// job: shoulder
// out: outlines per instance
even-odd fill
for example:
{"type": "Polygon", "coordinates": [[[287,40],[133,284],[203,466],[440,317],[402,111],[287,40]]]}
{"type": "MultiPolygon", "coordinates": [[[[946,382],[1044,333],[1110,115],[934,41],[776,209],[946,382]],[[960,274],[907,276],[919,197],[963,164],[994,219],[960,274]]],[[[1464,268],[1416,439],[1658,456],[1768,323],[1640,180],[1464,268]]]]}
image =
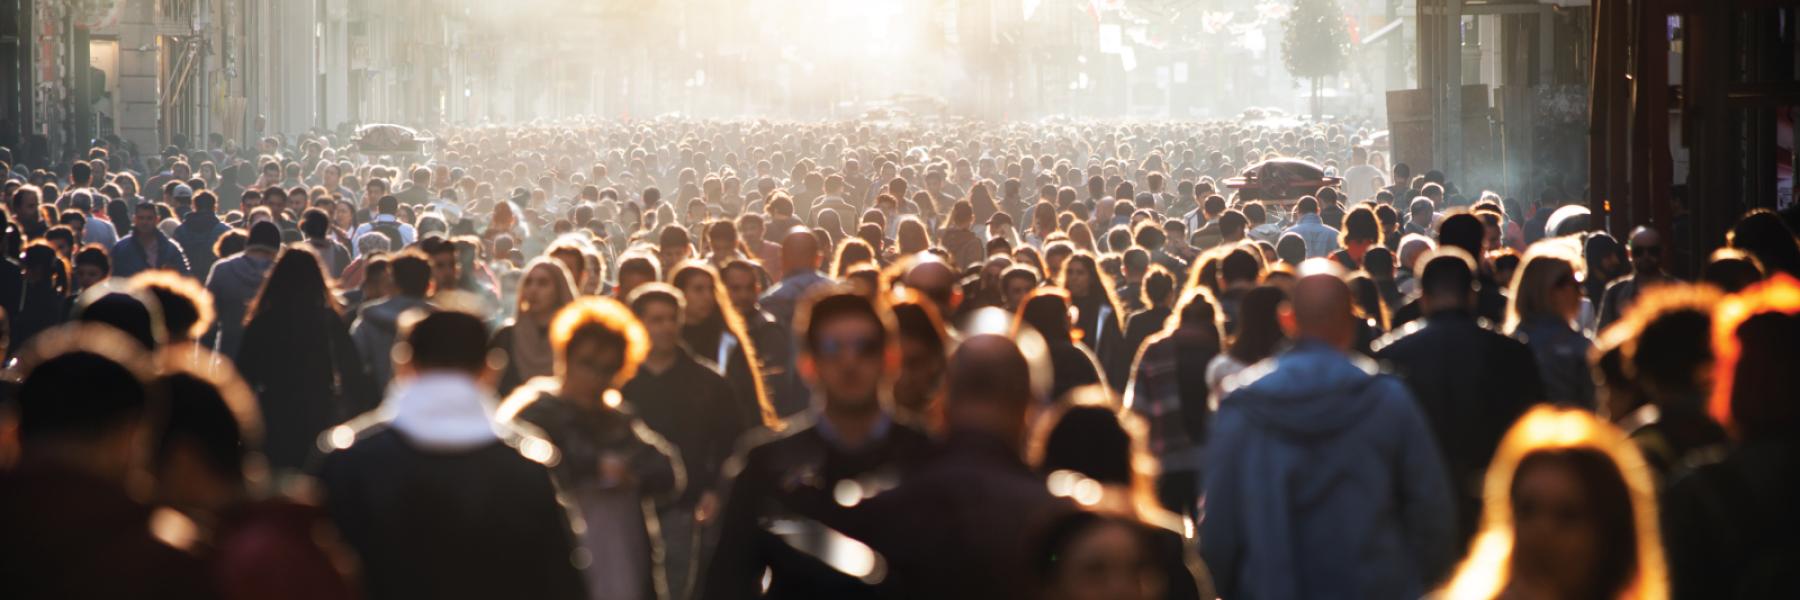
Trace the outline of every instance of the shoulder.
{"type": "Polygon", "coordinates": [[[1427,324],[1425,319],[1416,319],[1382,336],[1371,343],[1371,350],[1378,355],[1386,355],[1404,352],[1406,347],[1423,337],[1427,324]]]}

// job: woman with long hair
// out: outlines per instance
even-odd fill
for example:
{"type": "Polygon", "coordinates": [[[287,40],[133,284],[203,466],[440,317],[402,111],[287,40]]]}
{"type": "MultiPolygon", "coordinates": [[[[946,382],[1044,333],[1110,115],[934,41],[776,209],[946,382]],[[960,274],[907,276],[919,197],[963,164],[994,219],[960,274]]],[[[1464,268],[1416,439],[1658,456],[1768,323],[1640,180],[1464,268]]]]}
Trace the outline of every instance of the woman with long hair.
{"type": "Polygon", "coordinates": [[[1077,312],[1075,327],[1080,333],[1080,341],[1097,356],[1114,390],[1121,393],[1130,375],[1131,362],[1138,350],[1125,345],[1122,313],[1110,277],[1103,271],[1094,255],[1084,251],[1077,251],[1064,261],[1057,284],[1069,292],[1072,304],[1077,312]]]}
{"type": "Polygon", "coordinates": [[[926,251],[931,248],[931,241],[926,224],[917,217],[912,215],[908,215],[900,218],[896,236],[898,248],[896,259],[926,251]]]}
{"type": "Polygon", "coordinates": [[[1054,378],[1050,398],[1059,398],[1066,392],[1080,386],[1104,382],[1098,361],[1088,349],[1075,341],[1069,319],[1069,293],[1060,287],[1046,286],[1035,289],[1021,304],[1014,323],[1015,336],[1020,326],[1029,326],[1043,338],[1048,348],[1053,367],[1054,378]]]}
{"type": "MultiPolygon", "coordinates": [[[[1209,363],[1206,369],[1206,381],[1210,390],[1218,392],[1226,378],[1254,364],[1272,356],[1286,344],[1287,338],[1278,316],[1281,305],[1288,300],[1287,293],[1277,286],[1265,284],[1253,289],[1243,297],[1239,310],[1237,331],[1229,340],[1224,350],[1209,363]]],[[[1215,392],[1209,402],[1215,407],[1221,394],[1215,392]]]]}
{"type": "Polygon", "coordinates": [[[744,422],[761,424],[771,429],[779,429],[779,419],[766,393],[756,352],[746,331],[741,314],[732,303],[716,271],[704,263],[690,261],[677,267],[668,280],[684,293],[686,314],[681,334],[685,343],[694,354],[705,359],[730,383],[736,403],[744,422]]]}
{"type": "MultiPolygon", "coordinates": [[[[281,251],[248,309],[244,333],[235,359],[241,374],[257,396],[262,413],[267,417],[266,453],[273,470],[301,470],[314,452],[318,433],[374,407],[380,394],[366,375],[333,292],[316,255],[307,247],[291,246],[281,251]]],[[[372,360],[387,360],[387,357],[368,357],[372,360]]]]}
{"type": "Polygon", "coordinates": [[[1449,600],[1511,598],[1588,598],[1661,600],[1669,597],[1655,491],[1644,457],[1624,434],[1585,410],[1540,406],[1525,414],[1504,437],[1486,473],[1481,531],[1473,542],[1469,554],[1440,595],[1449,600]]]}
{"type": "Polygon", "coordinates": [[[508,359],[497,386],[497,393],[503,397],[528,379],[552,374],[554,359],[549,335],[551,322],[559,310],[575,299],[575,283],[566,266],[557,258],[545,256],[534,260],[522,270],[516,302],[515,317],[492,334],[489,347],[505,350],[508,359]]]}
{"type": "Polygon", "coordinates": [[[1157,483],[1158,496],[1166,508],[1186,516],[1197,516],[1202,456],[1211,410],[1209,405],[1210,389],[1206,376],[1208,366],[1223,348],[1222,310],[1207,288],[1195,287],[1184,293],[1175,313],[1165,329],[1149,337],[1138,355],[1124,397],[1125,407],[1146,419],[1149,425],[1149,442],[1151,450],[1162,465],[1162,473],[1157,483]]]}
{"type": "Polygon", "coordinates": [[[65,322],[68,313],[71,284],[69,267],[52,245],[42,240],[33,240],[26,245],[22,256],[23,286],[17,299],[8,299],[8,309],[12,311],[7,317],[10,325],[10,348],[17,349],[25,348],[30,339],[39,333],[65,322]]]}
{"type": "Polygon", "coordinates": [[[1596,409],[1594,382],[1586,360],[1594,344],[1576,325],[1584,299],[1577,273],[1581,273],[1580,260],[1571,250],[1564,250],[1555,239],[1532,245],[1512,279],[1508,311],[1503,332],[1521,340],[1533,353],[1549,401],[1596,409]]]}
{"type": "Polygon", "coordinates": [[[1147,450],[1143,422],[1129,412],[1121,413],[1111,402],[1111,392],[1096,385],[1075,390],[1070,397],[1051,406],[1035,426],[1028,449],[1031,464],[1045,477],[1052,492],[1075,497],[1077,501],[1129,519],[1149,538],[1150,563],[1163,576],[1156,587],[1163,588],[1163,598],[1180,599],[1202,598],[1195,573],[1189,569],[1190,560],[1182,538],[1185,527],[1180,517],[1158,506],[1152,483],[1156,478],[1155,468],[1147,450]],[[1101,488],[1100,498],[1095,499],[1091,490],[1094,483],[1101,488]]]}

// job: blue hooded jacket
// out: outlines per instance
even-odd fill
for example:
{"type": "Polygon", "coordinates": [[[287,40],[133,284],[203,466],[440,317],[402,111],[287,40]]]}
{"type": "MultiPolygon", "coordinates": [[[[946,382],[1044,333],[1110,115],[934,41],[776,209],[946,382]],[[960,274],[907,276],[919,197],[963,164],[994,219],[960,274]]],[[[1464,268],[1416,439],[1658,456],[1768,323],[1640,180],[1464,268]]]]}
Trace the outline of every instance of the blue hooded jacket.
{"type": "Polygon", "coordinates": [[[1418,598],[1446,571],[1455,558],[1454,508],[1438,449],[1417,405],[1401,380],[1379,374],[1373,361],[1351,357],[1321,343],[1304,339],[1288,352],[1253,366],[1234,378],[1241,385],[1222,398],[1209,439],[1200,547],[1222,597],[1237,599],[1362,598],[1418,598]]]}

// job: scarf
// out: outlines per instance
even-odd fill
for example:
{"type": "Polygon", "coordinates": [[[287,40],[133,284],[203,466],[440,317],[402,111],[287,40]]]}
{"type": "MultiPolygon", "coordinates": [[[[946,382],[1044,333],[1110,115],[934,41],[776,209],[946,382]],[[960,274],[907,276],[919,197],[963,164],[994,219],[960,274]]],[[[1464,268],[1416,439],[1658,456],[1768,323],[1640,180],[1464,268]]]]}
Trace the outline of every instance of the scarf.
{"type": "Polygon", "coordinates": [[[548,325],[539,323],[527,315],[519,315],[514,322],[511,334],[512,340],[511,361],[521,380],[553,374],[553,365],[554,357],[548,334],[548,325]]]}

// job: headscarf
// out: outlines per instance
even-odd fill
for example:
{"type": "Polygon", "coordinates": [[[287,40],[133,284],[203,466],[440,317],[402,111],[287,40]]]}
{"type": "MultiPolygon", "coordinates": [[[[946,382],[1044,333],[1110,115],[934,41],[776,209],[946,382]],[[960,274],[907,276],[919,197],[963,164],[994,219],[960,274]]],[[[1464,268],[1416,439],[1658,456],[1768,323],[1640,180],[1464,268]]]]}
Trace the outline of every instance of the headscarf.
{"type": "MultiPolygon", "coordinates": [[[[553,374],[554,354],[549,337],[550,321],[538,322],[526,306],[524,294],[520,294],[515,318],[511,329],[512,345],[510,358],[513,366],[522,380],[533,377],[553,374]]],[[[524,268],[521,284],[540,268],[549,270],[557,288],[557,308],[565,306],[575,298],[574,285],[566,267],[557,259],[546,256],[535,259],[524,268]]]]}

